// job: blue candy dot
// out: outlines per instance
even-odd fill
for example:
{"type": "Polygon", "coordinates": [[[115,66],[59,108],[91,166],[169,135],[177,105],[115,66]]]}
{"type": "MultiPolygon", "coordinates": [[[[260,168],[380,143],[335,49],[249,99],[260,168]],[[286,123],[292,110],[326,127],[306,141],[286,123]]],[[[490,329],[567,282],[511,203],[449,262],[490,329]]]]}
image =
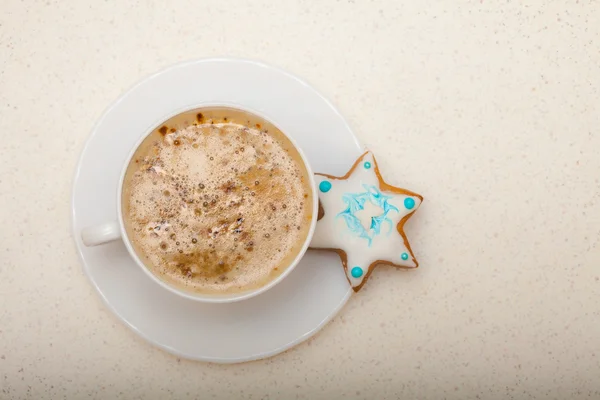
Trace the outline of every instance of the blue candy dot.
{"type": "Polygon", "coordinates": [[[408,258],[408,254],[406,253],[402,253],[401,256],[402,260],[407,260],[408,258]]]}
{"type": "Polygon", "coordinates": [[[408,198],[405,199],[404,202],[405,207],[410,210],[410,209],[414,208],[415,204],[415,202],[413,198],[408,197],[408,198]]]}
{"type": "Polygon", "coordinates": [[[370,169],[371,167],[371,163],[367,161],[367,162],[364,163],[364,168],[366,169],[370,169]]]}
{"type": "Polygon", "coordinates": [[[352,277],[357,278],[361,277],[363,275],[363,271],[361,267],[356,266],[352,268],[351,273],[352,277]]]}
{"type": "Polygon", "coordinates": [[[329,191],[331,189],[332,185],[329,181],[323,181],[319,184],[319,188],[321,192],[325,193],[329,191]]]}

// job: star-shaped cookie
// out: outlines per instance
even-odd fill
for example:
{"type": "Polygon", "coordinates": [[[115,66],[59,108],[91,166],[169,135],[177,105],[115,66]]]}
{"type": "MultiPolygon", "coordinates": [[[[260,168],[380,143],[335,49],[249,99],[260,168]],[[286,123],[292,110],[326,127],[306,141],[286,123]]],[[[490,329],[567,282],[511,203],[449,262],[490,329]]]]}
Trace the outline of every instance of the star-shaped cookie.
{"type": "Polygon", "coordinates": [[[339,177],[323,174],[315,174],[319,195],[319,218],[310,248],[335,251],[339,254],[349,282],[355,292],[362,288],[376,265],[385,264],[403,268],[417,268],[418,264],[413,254],[403,229],[405,223],[421,204],[423,197],[413,192],[392,186],[384,182],[372,152],[365,152],[355,163],[345,176],[339,177]]]}

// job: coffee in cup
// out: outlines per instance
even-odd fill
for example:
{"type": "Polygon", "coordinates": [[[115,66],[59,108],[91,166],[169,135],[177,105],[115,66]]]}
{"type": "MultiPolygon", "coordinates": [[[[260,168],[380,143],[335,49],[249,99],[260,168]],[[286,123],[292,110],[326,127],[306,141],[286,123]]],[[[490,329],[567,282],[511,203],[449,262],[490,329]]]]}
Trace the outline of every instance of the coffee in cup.
{"type": "Polygon", "coordinates": [[[161,280],[183,291],[200,294],[229,294],[250,291],[268,284],[283,272],[302,250],[310,231],[313,208],[312,180],[297,149],[277,127],[262,118],[244,111],[223,107],[213,107],[193,110],[178,115],[164,122],[148,135],[133,154],[125,173],[122,190],[122,211],[124,227],[134,251],[146,267],[161,280]]]}

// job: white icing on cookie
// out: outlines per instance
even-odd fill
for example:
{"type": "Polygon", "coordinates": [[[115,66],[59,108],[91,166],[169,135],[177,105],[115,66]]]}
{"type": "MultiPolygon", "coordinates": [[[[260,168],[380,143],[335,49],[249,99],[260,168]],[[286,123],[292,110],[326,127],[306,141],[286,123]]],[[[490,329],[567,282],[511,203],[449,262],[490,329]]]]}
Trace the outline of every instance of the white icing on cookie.
{"type": "Polygon", "coordinates": [[[337,178],[316,174],[315,178],[324,215],[318,222],[311,244],[311,248],[320,249],[338,249],[344,251],[347,256],[346,275],[352,287],[357,291],[378,262],[391,263],[399,267],[413,268],[418,266],[399,224],[404,219],[418,209],[422,201],[422,197],[414,193],[401,189],[391,190],[382,189],[376,170],[377,166],[372,153],[367,152],[357,162],[347,179],[337,178]]]}

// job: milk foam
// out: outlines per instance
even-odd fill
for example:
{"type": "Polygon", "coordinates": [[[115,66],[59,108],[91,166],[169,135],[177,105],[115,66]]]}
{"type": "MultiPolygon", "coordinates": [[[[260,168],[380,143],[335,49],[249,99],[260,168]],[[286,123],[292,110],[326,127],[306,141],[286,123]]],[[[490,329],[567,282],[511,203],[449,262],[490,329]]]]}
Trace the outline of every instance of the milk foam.
{"type": "Polygon", "coordinates": [[[147,137],[134,155],[126,173],[122,204],[127,233],[138,255],[152,272],[169,283],[192,292],[207,293],[228,293],[244,291],[263,286],[281,273],[297,255],[306,240],[312,216],[312,198],[311,181],[299,155],[287,138],[275,127],[253,115],[226,108],[214,108],[180,115],[167,122],[147,137]]]}

